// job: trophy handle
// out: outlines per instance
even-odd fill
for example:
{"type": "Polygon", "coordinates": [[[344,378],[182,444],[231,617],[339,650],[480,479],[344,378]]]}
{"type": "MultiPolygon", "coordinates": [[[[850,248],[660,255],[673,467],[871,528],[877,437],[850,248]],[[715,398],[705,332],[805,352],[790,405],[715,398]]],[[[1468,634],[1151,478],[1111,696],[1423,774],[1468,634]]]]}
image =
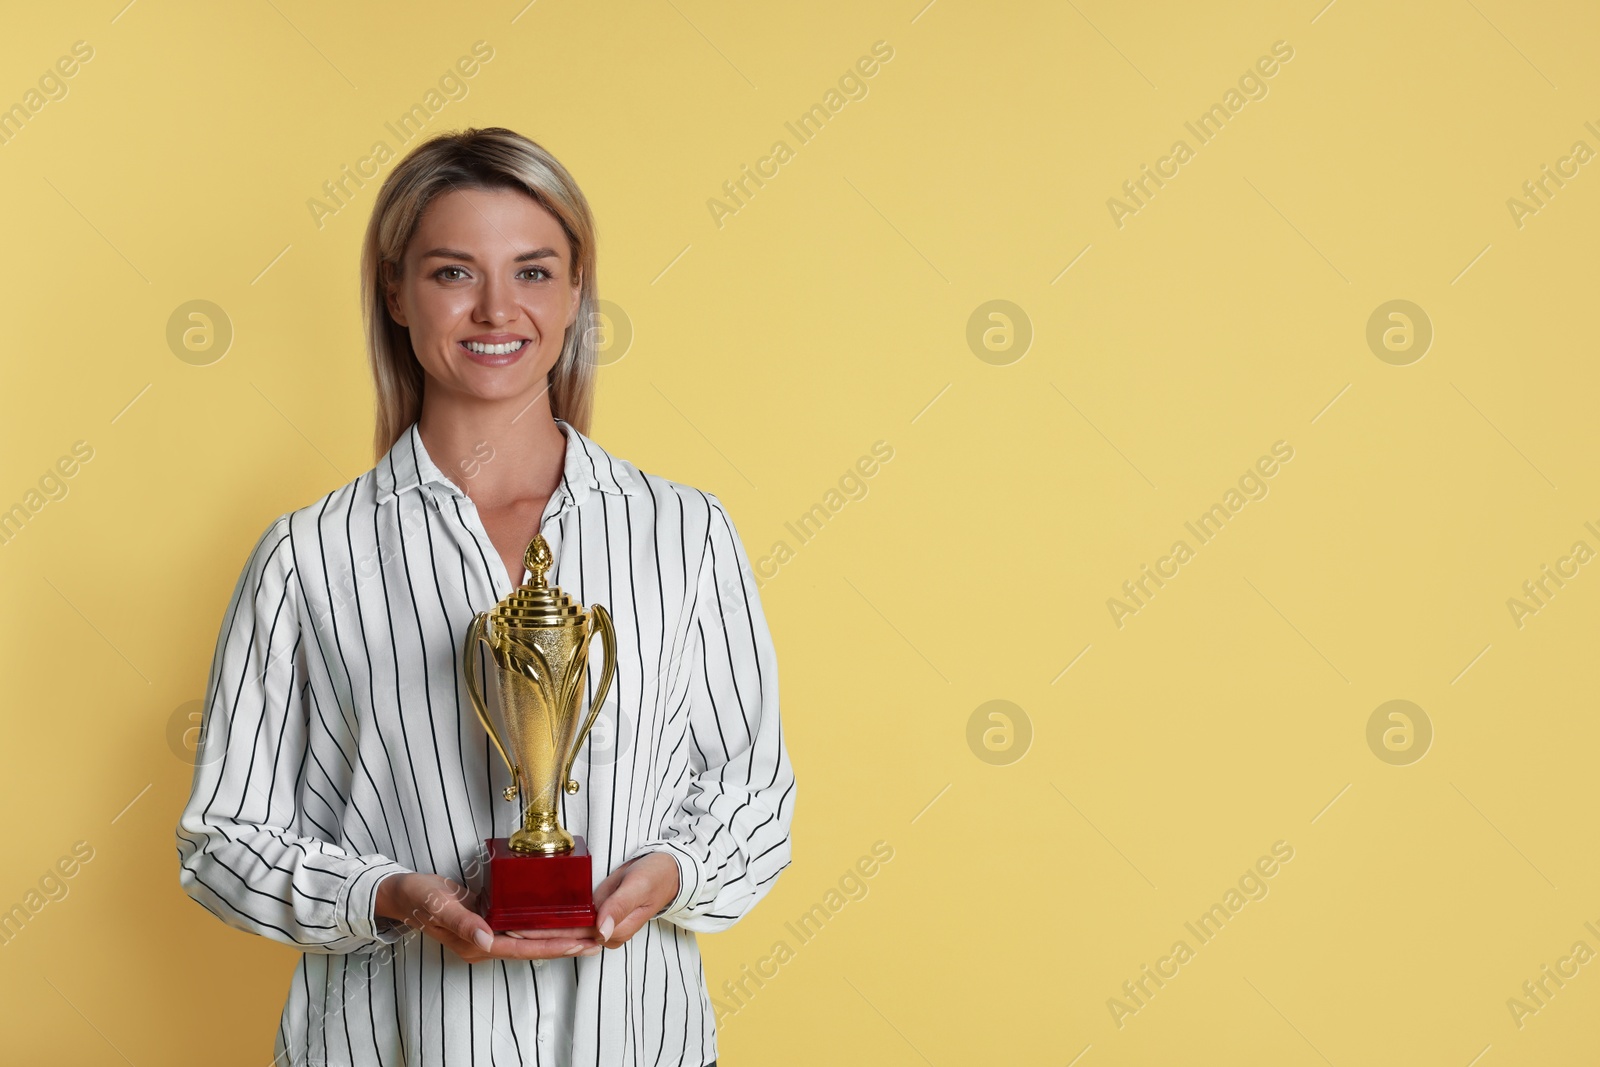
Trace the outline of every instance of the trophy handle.
{"type": "MultiPolygon", "coordinates": [[[[616,662],[616,642],[612,621],[606,609],[600,605],[589,608],[601,638],[604,651],[603,667],[587,717],[573,745],[562,772],[566,793],[575,794],[579,791],[579,784],[570,777],[572,765],[591,729],[608,690],[614,674],[616,662]]],[[[586,656],[588,642],[585,641],[583,652],[586,656]]]]}
{"type": "Polygon", "coordinates": [[[464,668],[466,673],[469,698],[480,721],[509,770],[514,784],[505,791],[505,800],[511,800],[520,787],[520,771],[510,759],[496,728],[487,714],[485,701],[478,679],[479,669],[482,659],[481,644],[488,643],[494,649],[486,631],[489,616],[487,612],[477,614],[467,629],[463,651],[464,668]]]}

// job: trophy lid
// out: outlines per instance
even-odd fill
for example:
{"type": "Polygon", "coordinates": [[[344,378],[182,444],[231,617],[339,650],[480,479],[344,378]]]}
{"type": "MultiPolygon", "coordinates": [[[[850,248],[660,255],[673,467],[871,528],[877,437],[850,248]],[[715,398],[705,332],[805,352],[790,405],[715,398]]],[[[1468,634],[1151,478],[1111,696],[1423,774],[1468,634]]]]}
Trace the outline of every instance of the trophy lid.
{"type": "Polygon", "coordinates": [[[510,629],[538,628],[581,625],[586,619],[584,608],[558,587],[547,586],[546,573],[553,564],[553,555],[541,532],[530,541],[525,553],[524,562],[531,575],[529,582],[520,586],[498,603],[492,613],[496,622],[510,629]]]}

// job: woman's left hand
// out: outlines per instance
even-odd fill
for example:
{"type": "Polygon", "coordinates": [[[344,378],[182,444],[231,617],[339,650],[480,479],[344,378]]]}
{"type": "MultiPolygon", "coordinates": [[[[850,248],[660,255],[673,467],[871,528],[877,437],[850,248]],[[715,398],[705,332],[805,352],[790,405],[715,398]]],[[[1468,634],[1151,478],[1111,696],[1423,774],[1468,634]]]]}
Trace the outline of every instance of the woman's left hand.
{"type": "Polygon", "coordinates": [[[650,852],[628,861],[609,874],[594,890],[597,919],[596,927],[577,931],[508,931],[508,936],[532,938],[555,936],[597,936],[606,948],[620,947],[677,896],[680,887],[677,862],[670,856],[660,852],[650,852]]]}

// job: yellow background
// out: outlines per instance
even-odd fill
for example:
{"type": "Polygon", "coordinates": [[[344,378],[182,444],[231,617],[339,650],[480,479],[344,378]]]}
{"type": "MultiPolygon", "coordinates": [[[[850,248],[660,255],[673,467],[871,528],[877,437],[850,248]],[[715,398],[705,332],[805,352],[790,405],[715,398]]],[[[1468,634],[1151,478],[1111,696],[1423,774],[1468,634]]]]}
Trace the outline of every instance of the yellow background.
{"type": "Polygon", "coordinates": [[[264,525],[370,469],[371,398],[357,307],[357,251],[377,183],[317,228],[306,203],[386,132],[479,39],[495,54],[427,130],[506,124],[548,146],[578,177],[601,225],[600,292],[632,321],[632,347],[603,372],[593,437],[646,469],[719,493],[759,557],[880,438],[895,455],[761,590],[781,659],[784,724],[800,786],[793,865],[747,919],[702,943],[713,995],[787,938],[795,954],[719,1028],[727,1064],[1583,1064],[1600,1050],[1600,963],[1590,962],[1519,1029],[1505,1003],[1600,924],[1594,780],[1600,565],[1588,564],[1519,629],[1506,603],[1600,521],[1593,313],[1600,163],[1591,162],[1519,229],[1505,203],[1600,124],[1592,5],[1498,0],[1191,4],[709,3],[381,5],[106,2],[11,11],[0,44],[0,105],[20,98],[79,39],[95,54],[0,152],[7,238],[0,274],[7,321],[0,508],[18,504],[78,439],[95,455],[0,553],[7,700],[0,909],[17,902],[81,839],[95,855],[0,953],[5,1063],[266,1063],[294,957],[290,948],[230,931],[179,892],[173,828],[192,774],[171,725],[202,692],[224,604],[264,525]],[[1105,605],[1280,439],[1295,457],[1121,629],[1105,605]],[[1116,226],[1106,205],[1279,40],[1294,57],[1137,215],[1116,226]],[[198,298],[222,306],[236,333],[224,358],[203,367],[180,361],[164,339],[173,309],[198,298]],[[1367,319],[1394,298],[1419,304],[1435,329],[1423,359],[1396,367],[1367,347],[1367,319]],[[1366,743],[1368,717],[1392,698],[1422,707],[1435,735],[1419,762],[1387,764],[1366,743]],[[1279,840],[1295,854],[1207,946],[1184,930],[1279,840]],[[967,344],[969,317],[997,298],[1019,306],[1034,334],[1020,360],[985,362],[967,344]],[[894,54],[809,145],[784,130],[881,39],[894,54]],[[878,842],[895,854],[807,945],[785,931],[878,842]],[[782,137],[795,156],[720,228],[706,203],[782,137]],[[1182,938],[1195,957],[1119,1028],[1106,1003],[1182,938]],[[1009,753],[969,746],[968,720],[991,699],[1020,706],[1032,737],[1015,715],[1009,753]]]}

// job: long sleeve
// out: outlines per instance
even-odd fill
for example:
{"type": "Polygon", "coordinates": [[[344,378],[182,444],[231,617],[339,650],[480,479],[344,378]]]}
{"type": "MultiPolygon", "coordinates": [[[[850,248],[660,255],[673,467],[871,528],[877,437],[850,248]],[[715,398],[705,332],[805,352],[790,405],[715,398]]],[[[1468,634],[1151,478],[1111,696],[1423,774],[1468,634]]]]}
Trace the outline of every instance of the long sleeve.
{"type": "Polygon", "coordinates": [[[377,882],[407,869],[383,855],[352,855],[332,843],[307,834],[297,788],[308,746],[308,644],[316,639],[302,626],[289,514],[276,519],[251,554],[225,613],[207,685],[191,795],[178,822],[179,882],[190,896],[228,925],[313,952],[342,953],[367,950],[399,940],[409,928],[373,917],[377,882]]]}
{"type": "Polygon", "coordinates": [[[769,892],[780,872],[791,863],[790,829],[795,797],[795,781],[781,729],[775,651],[746,552],[730,517],[716,496],[707,494],[711,508],[706,556],[702,564],[684,660],[687,677],[687,764],[677,806],[662,837],[641,846],[639,852],[666,851],[679,862],[680,886],[677,896],[656,916],[693,932],[714,932],[731,926],[769,892]]]}

